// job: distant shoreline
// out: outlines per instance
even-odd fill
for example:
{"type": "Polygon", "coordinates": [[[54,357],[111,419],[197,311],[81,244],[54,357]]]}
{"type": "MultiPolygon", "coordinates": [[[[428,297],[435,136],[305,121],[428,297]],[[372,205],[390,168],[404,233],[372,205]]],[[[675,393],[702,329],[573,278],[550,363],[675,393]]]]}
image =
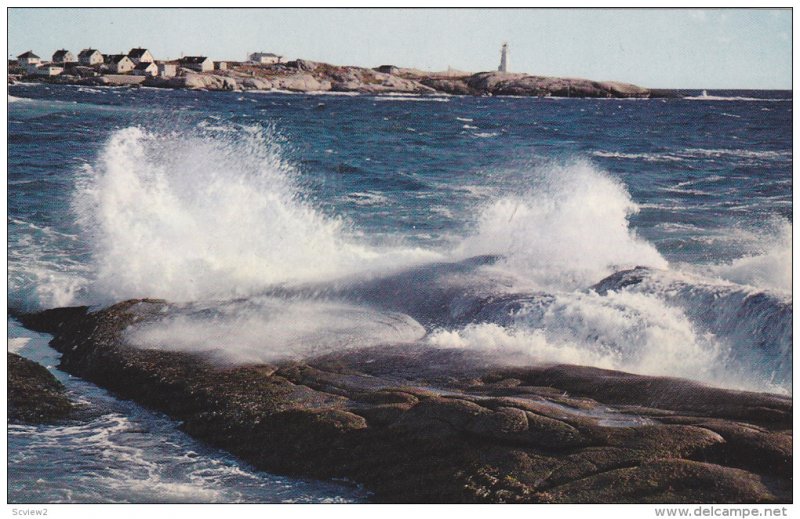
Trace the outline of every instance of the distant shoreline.
{"type": "Polygon", "coordinates": [[[682,96],[674,90],[645,88],[630,84],[612,81],[595,81],[577,78],[544,77],[520,73],[492,72],[467,73],[429,72],[393,67],[379,67],[380,70],[351,66],[339,66],[302,60],[297,60],[284,63],[257,65],[248,63],[230,64],[227,69],[201,72],[180,68],[175,77],[155,77],[139,75],[88,73],[78,67],[67,68],[67,73],[51,76],[44,76],[8,73],[8,83],[13,84],[19,81],[94,86],[145,86],[159,88],[219,91],[284,91],[298,93],[408,94],[430,95],[505,96],[541,97],[610,98],[678,98],[682,96]]]}

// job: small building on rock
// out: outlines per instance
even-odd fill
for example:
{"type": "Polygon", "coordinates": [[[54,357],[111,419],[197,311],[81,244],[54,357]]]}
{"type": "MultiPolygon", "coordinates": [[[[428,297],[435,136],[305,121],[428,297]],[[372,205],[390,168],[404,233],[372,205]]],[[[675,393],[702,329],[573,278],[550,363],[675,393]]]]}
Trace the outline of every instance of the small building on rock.
{"type": "Polygon", "coordinates": [[[128,56],[134,64],[138,65],[143,62],[153,63],[155,60],[154,58],[148,49],[140,48],[132,48],[128,54],[128,56]]]}
{"type": "Polygon", "coordinates": [[[73,53],[65,49],[62,49],[55,52],[52,57],[52,63],[58,63],[65,64],[76,63],[78,61],[73,53]]]}
{"type": "Polygon", "coordinates": [[[27,51],[17,57],[17,61],[18,65],[25,67],[32,65],[37,65],[41,62],[40,57],[35,54],[31,51],[27,51]]]}
{"type": "Polygon", "coordinates": [[[150,77],[154,77],[158,75],[159,69],[157,65],[153,62],[148,62],[144,61],[146,62],[141,62],[136,65],[133,70],[133,75],[138,75],[150,77]]]}
{"type": "Polygon", "coordinates": [[[181,58],[179,62],[181,67],[201,72],[214,71],[214,62],[209,58],[205,56],[188,56],[181,58]]]}
{"type": "Polygon", "coordinates": [[[109,55],[105,56],[104,63],[108,71],[117,74],[121,74],[130,72],[134,69],[135,65],[131,59],[127,55],[121,54],[109,55]]]}
{"type": "Polygon", "coordinates": [[[86,66],[90,66],[99,65],[104,63],[104,57],[102,53],[95,49],[89,48],[81,51],[78,56],[78,60],[80,64],[86,66]]]}
{"type": "Polygon", "coordinates": [[[249,61],[258,64],[266,65],[280,63],[283,57],[272,53],[256,52],[249,55],[249,61]]]}

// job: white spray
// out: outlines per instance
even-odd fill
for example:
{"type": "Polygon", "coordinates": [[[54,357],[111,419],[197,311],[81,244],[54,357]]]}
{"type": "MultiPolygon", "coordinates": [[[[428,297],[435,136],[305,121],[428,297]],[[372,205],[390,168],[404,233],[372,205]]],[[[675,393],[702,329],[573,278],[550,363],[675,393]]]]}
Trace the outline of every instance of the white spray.
{"type": "Polygon", "coordinates": [[[466,257],[482,254],[499,254],[504,257],[502,265],[536,288],[545,289],[568,289],[583,288],[620,269],[641,265],[666,269],[667,263],[652,245],[637,237],[628,224],[628,217],[639,210],[622,184],[585,160],[547,168],[544,178],[520,196],[502,198],[488,205],[481,214],[476,233],[465,240],[456,252],[457,256],[466,257]]]}
{"type": "Polygon", "coordinates": [[[92,242],[97,274],[91,290],[99,297],[111,300],[134,297],[162,297],[174,301],[232,297],[252,294],[272,284],[330,279],[360,271],[395,267],[435,258],[433,253],[412,249],[378,249],[348,237],[347,225],[339,218],[327,217],[302,199],[294,171],[282,158],[275,138],[260,128],[245,129],[244,135],[218,137],[200,134],[153,134],[135,127],[117,131],[108,142],[95,167],[88,168],[77,190],[74,204],[82,228],[92,242]]]}

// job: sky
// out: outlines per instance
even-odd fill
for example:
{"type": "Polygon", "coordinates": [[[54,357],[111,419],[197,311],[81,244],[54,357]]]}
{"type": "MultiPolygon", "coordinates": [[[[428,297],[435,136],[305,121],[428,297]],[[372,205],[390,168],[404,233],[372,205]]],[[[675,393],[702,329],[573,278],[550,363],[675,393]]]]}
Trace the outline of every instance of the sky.
{"type": "Polygon", "coordinates": [[[139,45],[149,48],[158,60],[186,55],[206,55],[218,60],[243,60],[250,51],[276,52],[288,60],[300,58],[337,64],[373,67],[386,64],[430,70],[455,69],[474,72],[497,69],[502,42],[509,42],[510,71],[541,75],[624,81],[651,88],[693,88],[792,89],[792,22],[790,9],[314,9],[153,9],[96,9],[9,8],[8,13],[8,51],[11,58],[29,49],[46,58],[62,47],[77,53],[81,48],[94,47],[105,53],[121,53],[139,45]]]}

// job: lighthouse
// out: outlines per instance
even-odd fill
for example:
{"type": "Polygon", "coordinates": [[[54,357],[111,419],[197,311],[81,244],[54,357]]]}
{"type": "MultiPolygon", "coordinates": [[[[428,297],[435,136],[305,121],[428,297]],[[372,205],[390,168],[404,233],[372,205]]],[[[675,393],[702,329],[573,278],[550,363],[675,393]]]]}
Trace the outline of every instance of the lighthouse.
{"type": "Polygon", "coordinates": [[[501,57],[500,64],[498,68],[498,72],[508,72],[508,43],[503,43],[501,49],[501,57]]]}

